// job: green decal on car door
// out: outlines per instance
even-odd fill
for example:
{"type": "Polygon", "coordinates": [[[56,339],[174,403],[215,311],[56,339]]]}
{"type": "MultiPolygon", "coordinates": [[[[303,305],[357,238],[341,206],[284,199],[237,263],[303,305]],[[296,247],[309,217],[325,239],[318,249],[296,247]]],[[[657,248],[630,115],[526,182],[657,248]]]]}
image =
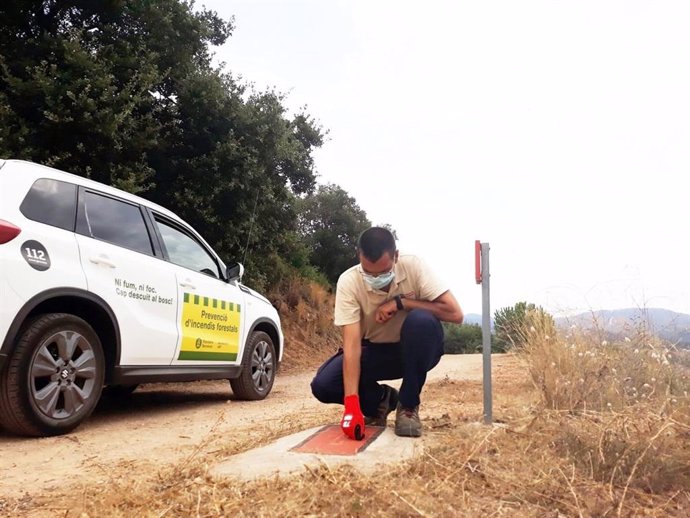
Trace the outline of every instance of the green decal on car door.
{"type": "Polygon", "coordinates": [[[178,360],[205,360],[232,361],[236,360],[239,348],[239,333],[241,308],[239,304],[188,293],[184,293],[183,308],[181,320],[182,341],[178,360]]]}

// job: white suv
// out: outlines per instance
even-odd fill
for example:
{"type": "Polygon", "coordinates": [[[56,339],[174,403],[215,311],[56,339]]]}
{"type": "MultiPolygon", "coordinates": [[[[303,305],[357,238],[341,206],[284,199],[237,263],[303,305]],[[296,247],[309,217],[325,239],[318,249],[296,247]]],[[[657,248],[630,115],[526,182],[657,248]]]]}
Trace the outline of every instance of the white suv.
{"type": "Polygon", "coordinates": [[[237,263],[227,267],[199,234],[172,212],[138,197],[75,175],[23,161],[0,160],[0,426],[13,433],[38,436],[66,433],[80,424],[94,409],[105,385],[119,391],[133,390],[139,383],[228,378],[236,398],[255,400],[264,399],[270,391],[283,353],[283,336],[278,315],[267,299],[240,283],[244,267],[237,263]]]}

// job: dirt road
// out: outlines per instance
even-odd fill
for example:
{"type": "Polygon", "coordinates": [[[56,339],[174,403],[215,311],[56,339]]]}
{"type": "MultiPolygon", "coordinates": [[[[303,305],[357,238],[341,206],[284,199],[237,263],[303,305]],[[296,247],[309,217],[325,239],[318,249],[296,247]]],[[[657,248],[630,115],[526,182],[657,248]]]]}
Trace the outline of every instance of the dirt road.
{"type": "MultiPolygon", "coordinates": [[[[0,497],[29,497],[55,489],[106,483],[114,477],[127,477],[143,473],[154,474],[161,468],[182,461],[199,449],[227,451],[227,444],[240,437],[245,438],[256,431],[284,427],[287,419],[293,426],[296,419],[303,421],[306,427],[339,419],[339,409],[335,406],[324,406],[313,398],[309,389],[312,373],[278,376],[272,392],[266,400],[258,402],[234,401],[228,382],[203,382],[180,384],[161,384],[142,386],[126,400],[116,401],[103,399],[90,419],[73,433],[64,436],[38,439],[19,438],[0,433],[0,497]]],[[[429,375],[428,382],[432,383],[446,378],[460,380],[482,380],[482,355],[447,355],[429,375]]],[[[499,368],[504,358],[494,355],[494,365],[499,368]]]]}

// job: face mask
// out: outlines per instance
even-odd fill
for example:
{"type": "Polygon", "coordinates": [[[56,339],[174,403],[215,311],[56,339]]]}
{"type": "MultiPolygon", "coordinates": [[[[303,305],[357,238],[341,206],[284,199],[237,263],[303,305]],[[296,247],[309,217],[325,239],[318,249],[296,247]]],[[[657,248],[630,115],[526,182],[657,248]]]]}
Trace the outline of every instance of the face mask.
{"type": "Polygon", "coordinates": [[[395,276],[394,272],[391,271],[384,274],[374,277],[370,275],[363,275],[364,280],[374,289],[380,290],[384,288],[392,282],[395,276]]]}

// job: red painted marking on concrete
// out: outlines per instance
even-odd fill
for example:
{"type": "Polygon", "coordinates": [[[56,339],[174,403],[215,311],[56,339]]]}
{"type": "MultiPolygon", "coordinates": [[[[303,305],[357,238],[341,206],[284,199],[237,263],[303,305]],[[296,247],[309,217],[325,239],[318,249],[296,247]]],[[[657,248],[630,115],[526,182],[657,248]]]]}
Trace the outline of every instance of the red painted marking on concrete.
{"type": "Polygon", "coordinates": [[[362,441],[358,441],[350,439],[344,435],[339,425],[326,425],[301,443],[291,449],[290,451],[305,453],[311,453],[329,455],[355,455],[362,451],[378,437],[383,432],[384,428],[369,426],[365,428],[365,436],[362,441]]]}

